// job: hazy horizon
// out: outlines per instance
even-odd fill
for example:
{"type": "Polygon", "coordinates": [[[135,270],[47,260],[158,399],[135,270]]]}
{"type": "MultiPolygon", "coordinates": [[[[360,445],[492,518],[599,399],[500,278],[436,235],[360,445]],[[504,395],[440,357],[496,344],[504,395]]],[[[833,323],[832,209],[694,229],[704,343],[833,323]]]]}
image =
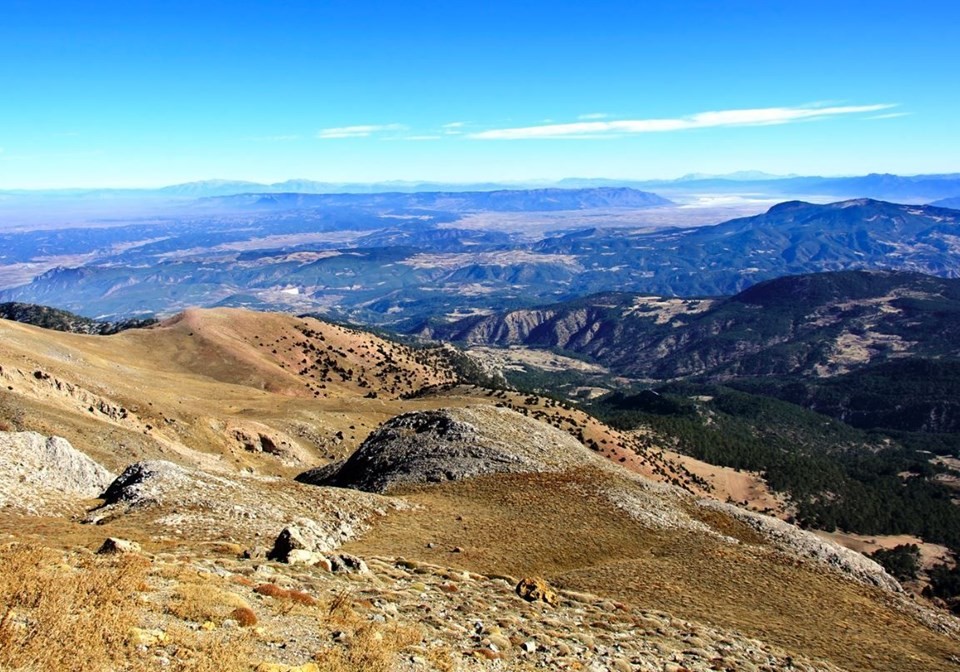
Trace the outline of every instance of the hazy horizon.
{"type": "MultiPolygon", "coordinates": [[[[538,178],[497,179],[493,177],[462,181],[411,178],[364,181],[323,180],[300,176],[264,181],[243,178],[213,177],[182,182],[136,184],[127,186],[105,185],[94,186],[78,184],[37,187],[0,187],[0,193],[34,193],[114,191],[153,191],[194,185],[243,184],[272,187],[285,184],[298,182],[347,187],[371,187],[392,185],[412,187],[438,185],[446,187],[479,187],[487,185],[521,189],[552,188],[560,186],[565,182],[587,182],[637,184],[647,183],[682,184],[686,181],[709,180],[727,180],[731,182],[772,181],[805,178],[839,179],[886,175],[904,178],[932,178],[948,176],[960,176],[960,172],[899,174],[870,171],[865,173],[821,174],[789,174],[781,175],[749,170],[743,170],[727,173],[704,173],[688,172],[680,175],[662,176],[646,178],[599,175],[595,176],[569,175],[554,179],[538,178]]],[[[596,186],[611,186],[603,183],[596,186]]]]}

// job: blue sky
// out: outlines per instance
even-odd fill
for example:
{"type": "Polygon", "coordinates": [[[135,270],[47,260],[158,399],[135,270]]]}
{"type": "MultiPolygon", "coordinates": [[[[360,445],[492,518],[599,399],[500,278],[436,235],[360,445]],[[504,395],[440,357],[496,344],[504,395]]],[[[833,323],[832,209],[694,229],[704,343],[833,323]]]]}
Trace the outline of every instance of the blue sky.
{"type": "Polygon", "coordinates": [[[801,174],[924,173],[960,171],[960,64],[953,33],[960,20],[960,9],[952,2],[840,2],[760,0],[753,2],[294,2],[62,2],[0,0],[0,189],[78,186],[150,186],[212,178],[276,181],[297,177],[331,181],[428,180],[452,181],[554,179],[568,176],[630,178],[674,177],[691,172],[719,173],[750,169],[801,174]]]}

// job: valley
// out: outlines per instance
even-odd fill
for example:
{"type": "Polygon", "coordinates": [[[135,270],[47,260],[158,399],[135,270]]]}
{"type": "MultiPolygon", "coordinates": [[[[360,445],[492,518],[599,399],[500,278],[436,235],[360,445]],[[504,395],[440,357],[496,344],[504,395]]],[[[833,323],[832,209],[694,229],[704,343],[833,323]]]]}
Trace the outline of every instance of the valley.
{"type": "MultiPolygon", "coordinates": [[[[181,210],[176,216],[91,229],[49,228],[5,233],[5,269],[44,263],[71,249],[83,256],[76,268],[54,267],[0,296],[0,452],[0,511],[6,541],[0,565],[23,575],[23,559],[59,549],[74,574],[136,576],[143,593],[119,635],[84,644],[101,669],[244,669],[311,672],[371,669],[948,669],[959,664],[955,557],[960,548],[956,399],[956,211],[859,199],[823,204],[789,202],[755,215],[705,226],[661,226],[679,206],[634,189],[602,187],[572,192],[357,194],[224,194],[162,206],[181,210]],[[120,539],[120,556],[93,555],[108,537],[120,539]],[[547,597],[528,603],[516,593],[529,583],[547,597]]],[[[67,653],[27,625],[55,619],[1,585],[15,609],[0,630],[22,655],[8,664],[53,664],[67,653]]],[[[65,580],[51,568],[35,582],[65,580]]]]}
{"type": "Polygon", "coordinates": [[[793,274],[854,269],[898,270],[952,277],[958,274],[955,234],[957,211],[925,205],[903,205],[861,198],[824,204],[793,201],[772,206],[759,201],[747,211],[761,214],[722,221],[729,209],[671,203],[658,195],[625,187],[596,187],[571,190],[543,189],[490,192],[437,192],[402,194],[247,194],[155,203],[143,212],[158,213],[142,220],[96,220],[83,226],[0,231],[0,266],[9,276],[0,292],[0,301],[49,305],[91,317],[117,319],[167,316],[192,306],[242,308],[316,314],[325,318],[404,331],[453,315],[525,308],[616,290],[666,297],[706,297],[732,294],[765,280],[793,274]]]}

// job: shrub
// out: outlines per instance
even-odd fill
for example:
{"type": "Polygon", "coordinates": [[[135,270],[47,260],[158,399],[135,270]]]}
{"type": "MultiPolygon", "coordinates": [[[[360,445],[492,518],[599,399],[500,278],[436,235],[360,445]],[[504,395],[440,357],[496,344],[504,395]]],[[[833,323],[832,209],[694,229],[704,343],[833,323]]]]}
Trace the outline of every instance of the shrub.
{"type": "Polygon", "coordinates": [[[256,625],[258,621],[255,613],[248,607],[239,607],[230,612],[230,617],[238,623],[242,627],[250,627],[256,625]]]}
{"type": "Polygon", "coordinates": [[[265,584],[260,584],[253,589],[255,593],[277,599],[281,599],[288,596],[288,591],[273,583],[263,583],[265,584]]]}
{"type": "Polygon", "coordinates": [[[920,548],[915,544],[902,544],[890,549],[879,549],[869,556],[883,566],[886,571],[900,581],[916,580],[920,566],[920,548]]]}

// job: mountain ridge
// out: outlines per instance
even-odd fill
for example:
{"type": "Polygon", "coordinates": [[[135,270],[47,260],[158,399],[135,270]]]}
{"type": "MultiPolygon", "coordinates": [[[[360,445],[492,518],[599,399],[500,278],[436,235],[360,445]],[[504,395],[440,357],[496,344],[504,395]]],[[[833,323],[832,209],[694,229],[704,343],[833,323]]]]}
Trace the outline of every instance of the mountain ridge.
{"type": "MultiPolygon", "coordinates": [[[[392,214],[348,208],[242,210],[234,216],[171,226],[158,234],[138,225],[120,236],[111,229],[84,236],[68,230],[50,234],[0,234],[0,256],[26,266],[44,252],[59,263],[27,283],[0,291],[0,300],[56,305],[80,313],[124,317],[150,309],[168,313],[192,305],[227,305],[265,309],[325,313],[338,320],[377,325],[409,325],[429,317],[466,311],[531,306],[615,288],[664,296],[712,296],[733,294],[761,281],[791,274],[857,269],[905,270],[949,277],[960,276],[960,211],[935,207],[894,204],[865,198],[823,205],[792,201],[770,208],[766,213],[703,227],[657,229],[595,225],[544,232],[531,236],[496,228],[496,222],[510,213],[469,218],[470,213],[408,209],[392,214]],[[58,254],[74,243],[97,260],[70,269],[58,254]],[[122,250],[102,252],[113,243],[122,250]]],[[[439,202],[436,207],[460,207],[439,202]]]]}
{"type": "Polygon", "coordinates": [[[625,187],[640,189],[666,189],[678,194],[702,191],[725,193],[747,190],[773,195],[801,194],[846,197],[870,197],[885,200],[896,200],[908,197],[924,202],[957,196],[960,191],[960,173],[903,175],[879,173],[855,176],[775,175],[762,171],[746,170],[718,175],[691,173],[672,179],[592,178],[571,177],[554,180],[486,181],[457,183],[426,180],[405,180],[347,183],[295,178],[274,182],[222,179],[201,180],[157,187],[23,189],[2,190],[0,195],[28,197],[46,196],[51,197],[122,198],[126,197],[187,198],[225,196],[254,192],[277,193],[291,192],[308,193],[380,193],[397,192],[410,193],[434,191],[491,191],[500,189],[559,188],[586,188],[598,186],[625,187]]]}
{"type": "Polygon", "coordinates": [[[790,276],[761,282],[729,298],[678,298],[619,293],[607,293],[535,309],[522,309],[494,315],[468,318],[448,324],[437,323],[420,328],[422,336],[476,345],[552,347],[586,356],[625,375],[641,378],[667,379],[695,375],[713,376],[802,372],[829,376],[866,362],[915,355],[960,357],[960,348],[950,346],[949,334],[960,325],[953,311],[960,310],[960,279],[946,279],[915,273],[888,271],[840,271],[831,273],[790,276]],[[924,341],[915,344],[898,324],[901,319],[922,320],[924,341]],[[791,352],[783,358],[770,358],[768,352],[791,352]]]}

